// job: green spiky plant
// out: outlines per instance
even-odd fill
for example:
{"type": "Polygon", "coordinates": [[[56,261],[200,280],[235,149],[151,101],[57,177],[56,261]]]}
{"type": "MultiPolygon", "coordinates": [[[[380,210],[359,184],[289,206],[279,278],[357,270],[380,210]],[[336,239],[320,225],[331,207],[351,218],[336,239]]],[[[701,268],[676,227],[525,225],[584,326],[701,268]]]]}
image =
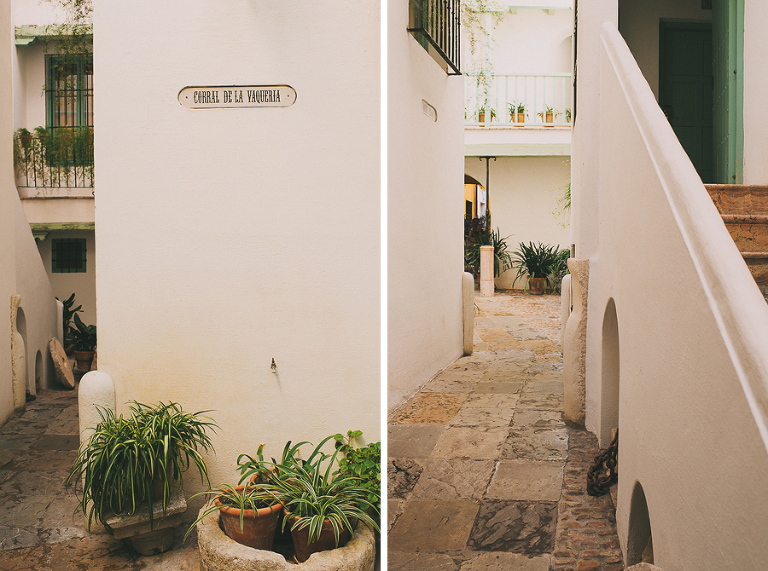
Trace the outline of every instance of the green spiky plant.
{"type": "Polygon", "coordinates": [[[465,270],[478,275],[480,264],[480,246],[486,245],[490,245],[494,247],[494,277],[498,277],[505,271],[511,268],[513,262],[506,241],[509,236],[501,238],[499,229],[488,231],[481,228],[472,232],[468,240],[465,241],[465,270]]]}
{"type": "Polygon", "coordinates": [[[148,505],[150,526],[153,527],[153,507],[160,502],[164,513],[168,507],[174,482],[182,483],[182,475],[189,467],[195,467],[203,482],[210,486],[207,469],[202,452],[214,451],[208,430],[215,432],[218,426],[205,412],[185,413],[178,403],[146,405],[134,401],[129,407],[131,416],[116,415],[111,409],[96,407],[101,420],[91,431],[89,438],[81,445],[78,455],[66,481],[67,486],[74,484],[76,493],[81,482],[80,499],[76,511],[82,511],[87,518],[89,531],[93,520],[103,523],[112,515],[131,515],[144,504],[148,505]]]}
{"type": "Polygon", "coordinates": [[[292,531],[308,528],[308,544],[319,540],[324,520],[329,521],[333,531],[336,546],[338,546],[342,532],[346,530],[354,534],[354,527],[350,521],[359,520],[364,521],[377,531],[380,531],[377,524],[365,510],[370,509],[376,510],[375,504],[368,499],[370,490],[365,487],[362,479],[356,476],[338,471],[337,466],[338,449],[331,455],[320,450],[334,435],[327,437],[317,446],[306,460],[297,459],[293,463],[280,466],[281,476],[262,485],[263,489],[274,494],[285,505],[286,515],[283,524],[283,530],[290,521],[292,531]]]}
{"type": "Polygon", "coordinates": [[[279,506],[279,501],[270,493],[247,482],[244,486],[235,487],[229,484],[225,483],[218,487],[193,495],[190,499],[200,496],[216,496],[219,500],[219,504],[211,503],[190,526],[184,536],[184,542],[198,523],[208,515],[225,507],[229,507],[240,510],[240,531],[244,531],[244,522],[246,510],[256,511],[267,507],[279,506]]]}
{"type": "Polygon", "coordinates": [[[559,262],[560,250],[557,245],[546,245],[541,243],[535,244],[531,242],[527,245],[521,242],[518,249],[514,254],[514,266],[517,270],[515,277],[515,281],[526,274],[531,278],[543,278],[551,284],[551,276],[553,267],[559,262]]]}

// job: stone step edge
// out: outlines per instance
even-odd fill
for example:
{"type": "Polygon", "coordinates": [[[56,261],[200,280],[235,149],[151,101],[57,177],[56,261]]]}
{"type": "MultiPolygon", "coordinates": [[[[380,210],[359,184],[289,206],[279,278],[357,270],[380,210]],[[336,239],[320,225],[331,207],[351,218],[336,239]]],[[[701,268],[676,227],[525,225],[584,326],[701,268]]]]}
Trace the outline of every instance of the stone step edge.
{"type": "Polygon", "coordinates": [[[719,191],[732,192],[744,190],[757,190],[764,191],[768,192],[768,185],[760,185],[726,184],[704,184],[705,188],[709,191],[719,191]]]}
{"type": "Polygon", "coordinates": [[[744,259],[750,259],[764,259],[762,258],[768,259],[768,252],[748,252],[744,251],[740,253],[744,259]]]}
{"type": "Polygon", "coordinates": [[[764,224],[768,224],[768,214],[720,214],[725,224],[756,224],[760,225],[764,224]]]}

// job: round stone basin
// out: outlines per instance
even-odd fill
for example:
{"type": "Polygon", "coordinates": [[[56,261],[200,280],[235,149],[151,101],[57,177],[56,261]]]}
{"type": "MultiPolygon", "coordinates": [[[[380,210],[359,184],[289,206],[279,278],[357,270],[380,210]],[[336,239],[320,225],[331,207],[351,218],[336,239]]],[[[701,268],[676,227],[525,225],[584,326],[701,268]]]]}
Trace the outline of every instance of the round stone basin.
{"type": "MultiPolygon", "coordinates": [[[[199,551],[202,571],[370,571],[374,570],[375,550],[375,537],[373,531],[365,524],[359,523],[352,539],[343,547],[313,554],[306,562],[298,564],[288,561],[280,554],[272,551],[258,550],[240,544],[228,538],[219,526],[219,512],[213,512],[201,520],[197,525],[199,551]]],[[[200,515],[209,506],[205,505],[201,510],[200,515]]]]}

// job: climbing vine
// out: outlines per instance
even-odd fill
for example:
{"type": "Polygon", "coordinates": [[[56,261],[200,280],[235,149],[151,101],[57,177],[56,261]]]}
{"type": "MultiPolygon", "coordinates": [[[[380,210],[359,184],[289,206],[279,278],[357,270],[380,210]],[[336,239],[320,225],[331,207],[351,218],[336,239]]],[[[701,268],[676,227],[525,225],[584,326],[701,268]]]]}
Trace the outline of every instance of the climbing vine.
{"type": "Polygon", "coordinates": [[[478,106],[486,107],[487,102],[487,96],[491,86],[493,74],[493,64],[491,56],[491,32],[503,19],[505,7],[500,0],[464,0],[461,5],[461,11],[462,25],[466,32],[466,36],[469,42],[470,61],[465,71],[476,75],[477,81],[477,88],[478,106]],[[487,29],[490,20],[491,30],[487,29]],[[489,13],[491,18],[486,18],[489,13]]]}

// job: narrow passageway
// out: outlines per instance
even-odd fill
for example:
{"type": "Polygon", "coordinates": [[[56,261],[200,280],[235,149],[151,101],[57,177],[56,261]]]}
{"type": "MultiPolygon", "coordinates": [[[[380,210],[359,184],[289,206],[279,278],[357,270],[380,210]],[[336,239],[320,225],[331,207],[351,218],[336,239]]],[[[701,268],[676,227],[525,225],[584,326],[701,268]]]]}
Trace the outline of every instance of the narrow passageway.
{"type": "Polygon", "coordinates": [[[475,324],[475,350],[472,356],[460,358],[423,387],[417,394],[390,415],[388,454],[389,530],[389,570],[414,571],[427,569],[444,571],[509,570],[541,571],[572,569],[578,571],[617,571],[623,569],[610,497],[594,498],[586,495],[586,473],[597,451],[596,439],[588,432],[566,426],[563,419],[563,391],[559,296],[536,296],[499,292],[492,298],[478,297],[475,324]]]}

